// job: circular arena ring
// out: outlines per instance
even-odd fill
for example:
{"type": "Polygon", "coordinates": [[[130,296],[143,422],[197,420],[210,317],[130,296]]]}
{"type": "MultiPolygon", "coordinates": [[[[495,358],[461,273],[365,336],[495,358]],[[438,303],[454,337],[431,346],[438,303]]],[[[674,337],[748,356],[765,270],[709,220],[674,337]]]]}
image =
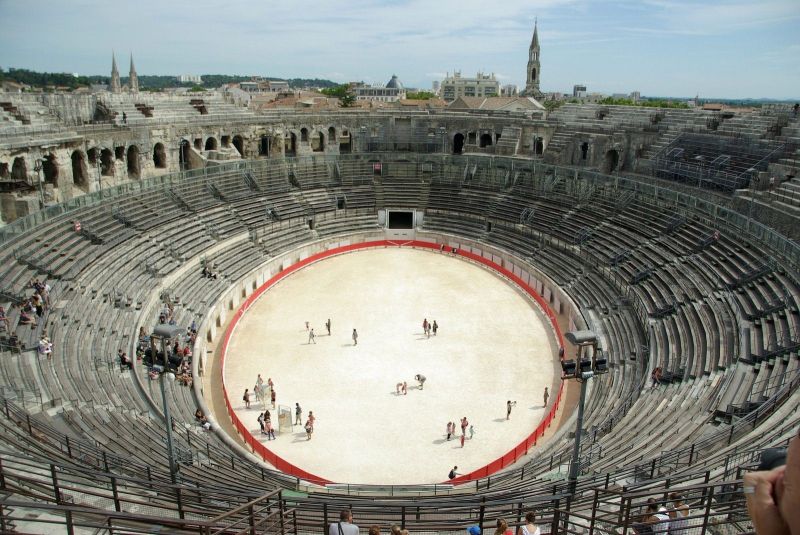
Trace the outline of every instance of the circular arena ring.
{"type": "MultiPolygon", "coordinates": [[[[3,353],[2,466],[3,512],[35,506],[61,521],[130,529],[209,533],[250,522],[284,522],[287,531],[319,531],[349,507],[360,525],[397,523],[413,531],[455,532],[478,523],[486,529],[500,516],[513,521],[532,507],[549,533],[629,527],[647,498],[679,490],[693,509],[691,529],[741,520],[740,468],[751,466],[763,448],[784,444],[800,423],[797,349],[800,254],[792,241],[711,199],[672,186],[500,156],[470,156],[466,181],[464,160],[450,155],[380,154],[337,156],[335,164],[348,172],[324,174],[325,157],[247,161],[140,181],[82,196],[1,228],[4,300],[19,303],[35,276],[49,280],[51,305],[37,326],[20,326],[18,307],[8,313],[24,350],[3,353]],[[277,276],[328,251],[382,240],[399,241],[386,223],[393,208],[413,211],[415,248],[457,248],[455,261],[490,262],[491,268],[537,301],[556,332],[591,328],[609,362],[609,373],[590,382],[578,479],[570,485],[574,396],[556,381],[551,404],[560,396],[559,407],[545,442],[534,436],[552,413],[535,413],[526,434],[512,437],[499,460],[474,461],[464,479],[440,484],[450,467],[437,478],[421,481],[354,484],[325,474],[294,472],[251,435],[257,424],[228,409],[223,395],[220,347],[243,310],[277,276]],[[184,330],[194,322],[198,335],[191,349],[192,383],[164,382],[145,357],[128,368],[114,358],[119,349],[135,356],[140,329],[149,334],[165,312],[184,330]],[[173,417],[169,424],[177,470],[170,470],[161,386],[173,417]],[[44,331],[53,344],[53,358],[39,357],[33,349],[44,331]],[[209,431],[194,417],[199,407],[209,420],[209,431]],[[651,384],[651,371],[662,368],[661,384],[651,384]],[[217,277],[202,276],[203,265],[217,277]]],[[[320,350],[326,339],[308,348],[300,311],[285,328],[299,352],[320,350]]],[[[348,415],[325,416],[312,443],[331,425],[346,433],[348,415]]],[[[437,415],[427,443],[442,439],[445,423],[466,414],[437,415]]],[[[395,379],[375,389],[388,402],[395,402],[395,379]]],[[[242,387],[255,379],[248,370],[249,382],[237,383],[227,398],[238,405],[242,387]]],[[[403,328],[412,337],[428,312],[422,308],[414,324],[403,328]]],[[[496,423],[490,420],[477,429],[476,441],[496,423]]],[[[429,382],[421,393],[436,390],[437,376],[429,374],[429,382]]],[[[450,336],[452,325],[443,320],[440,336],[450,336]]],[[[321,331],[326,316],[308,319],[321,331]]],[[[265,293],[277,291],[302,270],[265,293]]],[[[408,369],[401,378],[425,372],[408,369]]],[[[549,355],[561,344],[557,334],[549,355]]]]}

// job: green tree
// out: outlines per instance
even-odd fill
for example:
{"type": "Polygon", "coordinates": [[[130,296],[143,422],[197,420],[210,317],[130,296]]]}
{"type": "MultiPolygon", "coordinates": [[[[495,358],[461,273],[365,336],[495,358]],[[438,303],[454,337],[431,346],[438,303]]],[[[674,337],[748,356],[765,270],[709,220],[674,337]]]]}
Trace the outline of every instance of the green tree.
{"type": "Polygon", "coordinates": [[[435,98],[435,94],[431,92],[425,91],[421,91],[417,92],[408,92],[405,97],[409,100],[429,100],[435,98]]]}

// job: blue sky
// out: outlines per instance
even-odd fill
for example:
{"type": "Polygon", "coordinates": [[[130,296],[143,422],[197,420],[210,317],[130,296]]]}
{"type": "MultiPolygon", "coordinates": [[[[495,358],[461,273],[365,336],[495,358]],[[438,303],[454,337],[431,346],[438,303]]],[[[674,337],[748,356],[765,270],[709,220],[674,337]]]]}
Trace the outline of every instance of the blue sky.
{"type": "Polygon", "coordinates": [[[647,95],[800,98],[800,0],[608,0],[402,0],[296,1],[192,0],[0,0],[0,66],[106,75],[110,69],[111,48],[115,49],[122,74],[127,73],[129,51],[133,51],[138,74],[220,73],[293,77],[322,77],[341,82],[355,80],[384,84],[395,72],[406,86],[428,88],[447,71],[460,70],[466,75],[480,70],[496,73],[501,82],[524,85],[527,54],[535,16],[539,19],[542,90],[570,92],[574,83],[586,83],[590,91],[611,93],[638,90],[647,95]]]}

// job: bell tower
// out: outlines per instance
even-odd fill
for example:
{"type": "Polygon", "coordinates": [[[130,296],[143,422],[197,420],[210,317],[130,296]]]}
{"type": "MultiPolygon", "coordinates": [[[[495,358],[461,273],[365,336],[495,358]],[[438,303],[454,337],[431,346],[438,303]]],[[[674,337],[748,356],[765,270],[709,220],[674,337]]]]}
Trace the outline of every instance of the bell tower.
{"type": "Polygon", "coordinates": [[[525,95],[530,97],[539,98],[543,96],[540,90],[540,48],[538,36],[538,20],[536,20],[532,39],[529,50],[529,58],[527,66],[527,73],[525,95]]]}

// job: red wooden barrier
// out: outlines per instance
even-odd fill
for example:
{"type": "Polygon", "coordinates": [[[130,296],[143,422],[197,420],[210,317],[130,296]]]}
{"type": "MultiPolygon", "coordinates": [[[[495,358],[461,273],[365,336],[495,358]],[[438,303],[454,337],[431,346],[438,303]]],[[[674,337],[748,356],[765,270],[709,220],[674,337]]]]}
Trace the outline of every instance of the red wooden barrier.
{"type": "MultiPolygon", "coordinates": [[[[225,358],[230,340],[235,327],[243,315],[261,295],[282,279],[308,265],[329,257],[353,251],[375,247],[406,246],[436,250],[440,249],[440,244],[418,241],[410,241],[399,243],[386,240],[379,240],[343,246],[317,253],[288,267],[268,280],[239,306],[225,331],[222,341],[220,356],[220,365],[224,367],[225,358]]],[[[510,465],[527,453],[530,447],[535,445],[551,422],[561,402],[563,387],[563,381],[550,410],[534,431],[502,457],[480,468],[449,481],[447,483],[459,484],[488,476],[510,465]]],[[[307,472],[276,455],[254,437],[247,427],[243,424],[234,411],[223,380],[222,388],[228,414],[236,430],[257,455],[283,472],[316,484],[325,485],[331,481],[307,472]]],[[[515,283],[540,305],[547,315],[556,334],[559,347],[564,347],[563,336],[554,314],[545,300],[530,286],[512,272],[490,260],[471,252],[459,250],[456,254],[486,266],[515,283]]]]}

